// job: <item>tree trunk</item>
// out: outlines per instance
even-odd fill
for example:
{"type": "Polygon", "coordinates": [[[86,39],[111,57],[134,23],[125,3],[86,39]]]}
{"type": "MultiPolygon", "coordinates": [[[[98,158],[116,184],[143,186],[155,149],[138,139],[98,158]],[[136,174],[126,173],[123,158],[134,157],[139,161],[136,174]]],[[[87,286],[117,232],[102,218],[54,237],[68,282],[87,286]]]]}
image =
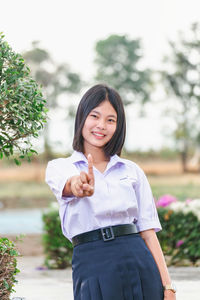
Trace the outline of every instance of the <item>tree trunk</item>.
{"type": "Polygon", "coordinates": [[[182,150],[181,155],[182,169],[183,173],[186,173],[187,171],[187,167],[188,151],[188,145],[186,139],[184,142],[183,148],[183,152],[182,150]]]}

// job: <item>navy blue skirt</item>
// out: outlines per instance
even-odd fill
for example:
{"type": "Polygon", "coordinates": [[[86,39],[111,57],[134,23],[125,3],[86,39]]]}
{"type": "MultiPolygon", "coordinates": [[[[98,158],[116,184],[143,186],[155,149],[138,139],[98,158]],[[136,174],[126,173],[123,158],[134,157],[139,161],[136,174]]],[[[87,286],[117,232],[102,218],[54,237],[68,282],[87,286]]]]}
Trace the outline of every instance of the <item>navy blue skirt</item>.
{"type": "Polygon", "coordinates": [[[143,240],[139,234],[133,234],[124,236],[118,237],[113,240],[105,242],[102,240],[81,244],[74,247],[72,262],[73,290],[75,300],[163,300],[164,297],[161,279],[157,266],[151,253],[143,240]]]}

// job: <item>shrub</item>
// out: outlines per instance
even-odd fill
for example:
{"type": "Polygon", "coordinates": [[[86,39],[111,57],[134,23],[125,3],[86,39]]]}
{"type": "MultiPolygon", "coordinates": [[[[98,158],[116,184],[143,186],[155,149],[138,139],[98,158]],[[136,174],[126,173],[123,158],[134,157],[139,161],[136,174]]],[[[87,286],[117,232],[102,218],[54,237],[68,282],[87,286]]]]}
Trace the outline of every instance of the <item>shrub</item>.
{"type": "Polygon", "coordinates": [[[69,240],[62,234],[61,225],[58,210],[51,210],[48,212],[43,214],[44,229],[45,233],[43,235],[43,239],[44,251],[46,255],[45,261],[45,265],[49,268],[54,269],[63,269],[71,265],[73,249],[73,246],[69,240]]]}
{"type": "MultiPolygon", "coordinates": [[[[38,137],[38,133],[43,127],[47,117],[46,114],[47,110],[45,107],[46,101],[43,97],[41,89],[35,81],[30,76],[30,69],[25,65],[23,57],[19,54],[14,52],[12,49],[4,39],[4,35],[0,32],[0,158],[13,156],[16,151],[20,159],[26,158],[30,161],[30,158],[36,151],[32,148],[31,137],[38,137]]],[[[15,158],[16,164],[21,164],[19,160],[15,158]]]]}
{"type": "Polygon", "coordinates": [[[158,233],[158,237],[162,248],[165,255],[170,255],[172,264],[176,263],[184,259],[189,259],[187,260],[191,261],[194,265],[199,258],[200,260],[200,241],[199,237],[200,227],[200,222],[197,217],[193,212],[186,213],[179,211],[174,211],[170,208],[159,208],[158,211],[161,224],[162,224],[163,230],[158,233]]]}
{"type": "Polygon", "coordinates": [[[17,284],[17,279],[16,281],[15,276],[19,271],[17,268],[17,262],[16,258],[19,254],[15,247],[14,243],[9,240],[6,238],[0,238],[0,299],[3,300],[7,300],[9,299],[9,295],[14,291],[13,287],[16,282],[17,284]]]}

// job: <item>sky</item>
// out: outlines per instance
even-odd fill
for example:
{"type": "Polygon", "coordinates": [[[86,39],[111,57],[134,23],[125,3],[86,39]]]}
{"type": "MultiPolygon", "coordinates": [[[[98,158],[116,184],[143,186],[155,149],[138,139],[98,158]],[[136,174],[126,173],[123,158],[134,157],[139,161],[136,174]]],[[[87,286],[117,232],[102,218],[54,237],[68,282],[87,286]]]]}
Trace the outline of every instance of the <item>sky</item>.
{"type": "MultiPolygon", "coordinates": [[[[141,38],[144,57],[144,64],[148,67],[158,69],[161,63],[163,56],[169,53],[168,40],[176,40],[178,31],[187,31],[192,23],[200,20],[200,4],[199,0],[125,0],[121,1],[117,0],[103,0],[99,1],[91,0],[50,0],[8,0],[6,1],[1,1],[0,28],[0,32],[3,32],[7,41],[15,51],[22,52],[30,48],[31,42],[35,40],[40,41],[40,46],[48,50],[55,61],[68,63],[72,71],[78,72],[84,80],[90,80],[93,76],[95,71],[94,66],[95,53],[94,49],[96,41],[107,38],[110,34],[127,34],[130,39],[141,38]]],[[[128,125],[127,147],[131,149],[136,149],[159,148],[171,142],[163,136],[163,126],[174,124],[167,118],[160,117],[160,109],[152,110],[151,105],[147,109],[147,118],[139,118],[130,107],[127,117],[131,120],[128,125]]],[[[52,129],[52,138],[58,141],[63,139],[63,135],[60,130],[60,137],[56,128],[63,125],[58,116],[51,116],[57,124],[52,129]]],[[[65,139],[65,147],[70,144],[70,137],[65,139]]]]}

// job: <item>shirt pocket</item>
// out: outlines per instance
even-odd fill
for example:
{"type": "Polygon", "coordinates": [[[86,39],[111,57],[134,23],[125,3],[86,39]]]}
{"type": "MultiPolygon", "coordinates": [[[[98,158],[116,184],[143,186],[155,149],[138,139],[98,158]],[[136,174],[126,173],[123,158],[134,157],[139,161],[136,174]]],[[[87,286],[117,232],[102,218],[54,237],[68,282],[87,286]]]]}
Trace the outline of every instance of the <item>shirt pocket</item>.
{"type": "Polygon", "coordinates": [[[126,175],[124,176],[119,179],[120,183],[121,184],[125,184],[129,185],[133,187],[137,182],[137,179],[128,175],[126,175]]]}

